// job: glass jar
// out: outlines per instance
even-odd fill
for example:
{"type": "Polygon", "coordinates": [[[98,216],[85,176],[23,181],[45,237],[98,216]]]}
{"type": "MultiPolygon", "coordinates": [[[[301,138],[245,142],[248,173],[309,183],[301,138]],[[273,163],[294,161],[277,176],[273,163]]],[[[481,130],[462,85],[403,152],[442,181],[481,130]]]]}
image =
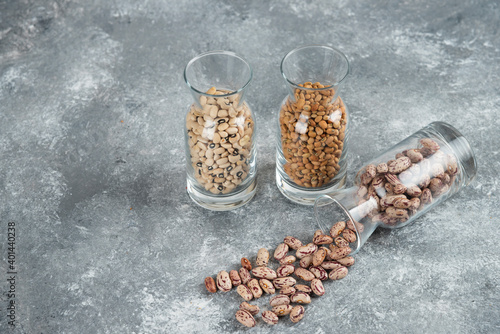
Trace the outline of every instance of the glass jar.
{"type": "Polygon", "coordinates": [[[253,113],[244,99],[245,93],[252,78],[252,69],[244,59],[234,53],[225,51],[214,51],[199,55],[188,63],[184,71],[184,78],[194,98],[194,102],[188,109],[185,125],[185,142],[187,166],[187,192],[194,202],[205,208],[219,211],[237,208],[251,200],[256,190],[256,166],[255,125],[253,113]]]}
{"type": "Polygon", "coordinates": [[[323,231],[328,231],[336,221],[346,221],[347,235],[352,234],[348,230],[355,232],[355,237],[348,237],[352,253],[356,253],[378,226],[386,228],[399,228],[409,224],[429,210],[434,208],[467,185],[474,179],[477,171],[475,156],[468,142],[458,130],[446,123],[434,122],[423,128],[370,161],[358,172],[353,187],[322,196],[316,200],[314,209],[316,222],[323,231]]]}
{"type": "Polygon", "coordinates": [[[349,122],[347,108],[338,94],[340,86],[349,73],[349,63],[344,54],[338,50],[325,46],[305,46],[291,51],[281,61],[281,71],[290,94],[282,102],[278,119],[279,135],[276,146],[276,183],[283,195],[296,203],[312,205],[318,196],[343,187],[345,183],[347,163],[347,145],[349,134],[348,128],[349,122]]]}

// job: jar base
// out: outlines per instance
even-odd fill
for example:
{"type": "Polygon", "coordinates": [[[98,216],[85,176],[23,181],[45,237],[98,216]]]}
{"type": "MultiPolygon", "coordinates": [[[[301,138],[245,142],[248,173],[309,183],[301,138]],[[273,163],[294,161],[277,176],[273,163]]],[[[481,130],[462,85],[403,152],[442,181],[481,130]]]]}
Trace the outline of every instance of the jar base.
{"type": "Polygon", "coordinates": [[[280,173],[276,167],[276,184],[281,193],[287,198],[293,202],[304,205],[314,205],[316,198],[322,195],[325,195],[337,190],[341,189],[345,187],[346,179],[346,175],[345,175],[335,183],[328,187],[315,190],[314,188],[310,188],[307,190],[300,189],[292,185],[283,178],[280,173]]]}
{"type": "Polygon", "coordinates": [[[219,196],[211,196],[199,191],[191,184],[189,178],[187,181],[187,191],[189,196],[196,204],[206,209],[214,211],[229,211],[241,207],[250,201],[254,196],[256,192],[256,187],[257,183],[255,177],[254,180],[248,184],[245,188],[234,194],[219,196]]]}

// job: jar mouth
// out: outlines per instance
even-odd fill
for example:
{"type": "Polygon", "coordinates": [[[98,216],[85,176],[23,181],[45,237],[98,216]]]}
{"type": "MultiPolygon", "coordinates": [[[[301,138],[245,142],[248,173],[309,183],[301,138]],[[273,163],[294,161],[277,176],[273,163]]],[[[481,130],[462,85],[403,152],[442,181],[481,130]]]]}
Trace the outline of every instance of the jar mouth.
{"type": "MultiPolygon", "coordinates": [[[[307,45],[292,50],[285,55],[281,62],[280,66],[280,70],[282,75],[286,82],[295,88],[307,91],[321,91],[328,90],[332,88],[340,85],[350,73],[350,66],[349,62],[347,58],[343,52],[335,48],[329,46],[321,45],[307,45]],[[336,77],[338,78],[332,83],[328,83],[324,88],[306,88],[299,85],[302,84],[309,79],[306,79],[302,82],[298,82],[299,80],[295,80],[285,73],[288,72],[284,69],[289,65],[288,63],[292,61],[291,58],[302,53],[311,52],[314,51],[323,51],[325,54],[328,53],[330,57],[338,57],[342,62],[345,67],[336,77]]],[[[311,80],[319,81],[320,80],[312,79],[311,80]]],[[[325,84],[324,81],[320,83],[325,84]]],[[[324,63],[321,65],[325,65],[324,63]]]]}
{"type": "Polygon", "coordinates": [[[357,253],[361,247],[361,234],[358,229],[356,221],[347,208],[339,201],[333,195],[322,195],[316,198],[314,205],[314,210],[315,220],[317,225],[323,232],[328,234],[330,230],[331,226],[329,227],[324,225],[325,217],[322,217],[321,211],[323,207],[334,205],[334,210],[332,209],[329,215],[329,217],[331,213],[340,213],[345,217],[340,217],[336,219],[332,219],[330,226],[337,221],[345,219],[349,220],[353,223],[354,231],[356,235],[355,247],[349,255],[352,255],[357,253]]]}
{"type": "MultiPolygon", "coordinates": [[[[211,51],[200,54],[190,60],[184,69],[183,76],[185,82],[190,89],[196,93],[208,97],[227,97],[239,94],[249,85],[253,77],[253,70],[249,63],[244,58],[233,52],[221,50],[214,50],[216,51],[211,51]],[[205,93],[209,89],[204,90],[195,83],[193,83],[194,79],[189,72],[194,65],[210,58],[218,58],[236,61],[236,65],[241,67],[242,71],[246,71],[245,75],[248,77],[243,78],[242,82],[238,84],[236,89],[231,89],[231,92],[226,94],[217,94],[219,95],[205,93]]],[[[229,87],[215,87],[218,89],[225,89],[229,87]]]]}

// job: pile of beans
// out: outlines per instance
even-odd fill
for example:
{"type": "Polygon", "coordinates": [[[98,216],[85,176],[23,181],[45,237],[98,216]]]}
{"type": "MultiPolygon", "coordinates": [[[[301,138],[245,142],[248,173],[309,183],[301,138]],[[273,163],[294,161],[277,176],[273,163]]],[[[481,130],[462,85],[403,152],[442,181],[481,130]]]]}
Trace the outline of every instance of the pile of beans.
{"type": "Polygon", "coordinates": [[[307,187],[321,187],[333,179],[340,169],[339,160],[343,151],[346,127],[347,123],[345,106],[340,97],[333,101],[335,90],[319,83],[306,82],[298,86],[304,87],[304,89],[295,88],[294,101],[289,97],[282,106],[279,117],[281,132],[281,141],[283,154],[286,160],[284,170],[293,182],[300,186],[307,187]]]}
{"type": "Polygon", "coordinates": [[[260,312],[260,306],[248,303],[265,295],[274,295],[269,300],[269,310],[264,310],[261,314],[262,321],[273,326],[278,323],[279,317],[288,316],[293,323],[299,322],[305,315],[304,305],[311,303],[311,296],[322,296],[326,293],[322,281],[343,279],[348,273],[348,268],[354,264],[354,258],[350,256],[351,250],[350,243],[356,242],[357,234],[351,221],[339,221],[333,225],[328,234],[324,234],[320,229],[315,232],[311,242],[305,245],[295,237],[288,236],[276,247],[272,259],[268,250],[264,248],[259,249],[254,265],[245,256],[241,260],[241,266],[240,270],[220,271],[215,281],[211,276],[205,278],[205,287],[209,292],[214,293],[218,291],[227,292],[236,287],[237,292],[244,301],[240,305],[235,315],[236,319],[245,326],[253,327],[257,324],[255,316],[260,312]],[[275,270],[271,268],[269,263],[273,258],[280,266],[275,270]],[[291,254],[290,250],[295,250],[295,254],[291,254]]]}
{"type": "Polygon", "coordinates": [[[408,149],[396,154],[395,159],[380,163],[378,165],[372,164],[365,166],[358,174],[356,182],[358,186],[359,206],[366,202],[375,200],[374,206],[363,215],[370,217],[373,222],[382,222],[389,226],[396,226],[407,221],[426,205],[432,203],[433,199],[449,191],[460,171],[455,155],[443,153],[437,140],[429,138],[421,138],[418,147],[408,149]]]}
{"type": "MultiPolygon", "coordinates": [[[[235,94],[230,96],[214,97],[200,96],[201,109],[196,103],[192,105],[186,119],[186,125],[191,162],[196,180],[208,191],[214,194],[226,194],[232,191],[245,180],[248,175],[250,167],[251,153],[254,124],[250,109],[246,103],[239,103],[239,95],[235,94]]],[[[224,90],[217,90],[214,86],[205,93],[212,95],[226,95],[232,92],[224,90]]]]}

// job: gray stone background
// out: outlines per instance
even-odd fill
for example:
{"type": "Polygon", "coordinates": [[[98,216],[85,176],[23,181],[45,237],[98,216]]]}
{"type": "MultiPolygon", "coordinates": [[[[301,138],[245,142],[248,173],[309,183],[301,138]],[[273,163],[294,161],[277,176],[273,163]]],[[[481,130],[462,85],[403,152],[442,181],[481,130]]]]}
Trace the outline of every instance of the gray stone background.
{"type": "Polygon", "coordinates": [[[436,119],[449,122],[465,134],[477,155],[479,170],[475,182],[436,209],[402,230],[378,230],[356,257],[357,262],[345,279],[325,284],[327,294],[307,306],[305,319],[295,326],[287,319],[272,329],[261,321],[252,333],[500,333],[500,250],[499,213],[500,6],[497,0],[431,1],[343,1],[138,1],[24,0],[0,2],[0,239],[2,258],[0,269],[0,333],[200,333],[247,332],[233,317],[241,299],[235,292],[210,295],[204,290],[203,278],[223,270],[237,269],[241,256],[253,256],[260,247],[274,248],[287,234],[305,235],[314,231],[313,208],[291,203],[280,194],[274,182],[274,125],[280,103],[287,92],[279,72],[280,59],[291,49],[306,44],[327,44],[345,51],[353,71],[341,93],[351,112],[350,183],[361,164],[436,119]],[[229,212],[210,212],[195,205],[185,192],[185,158],[182,122],[192,98],[181,77],[185,64],[198,53],[216,49],[232,50],[244,56],[254,68],[254,79],[246,97],[258,116],[258,189],[255,198],[245,207],[229,212]],[[16,222],[16,283],[17,326],[13,329],[7,325],[7,224],[10,220],[16,222]]]}

